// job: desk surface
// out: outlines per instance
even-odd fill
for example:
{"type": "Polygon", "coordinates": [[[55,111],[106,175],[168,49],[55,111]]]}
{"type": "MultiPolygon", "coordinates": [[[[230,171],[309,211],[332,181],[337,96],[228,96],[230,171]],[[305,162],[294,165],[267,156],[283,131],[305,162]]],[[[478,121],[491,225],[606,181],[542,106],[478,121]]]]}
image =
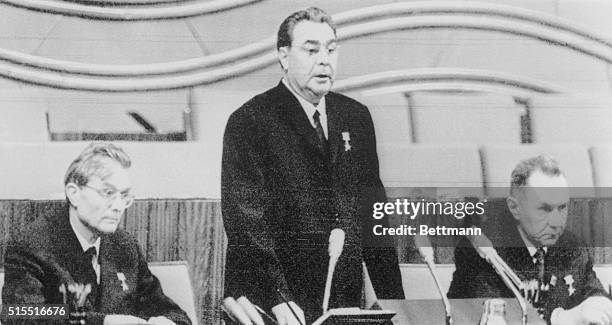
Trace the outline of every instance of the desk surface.
{"type": "MultiPolygon", "coordinates": [[[[442,300],[378,300],[381,307],[397,312],[392,320],[395,325],[428,325],[426,324],[438,325],[445,324],[445,315],[442,300]]],[[[453,325],[478,325],[483,310],[485,298],[479,298],[475,299],[450,299],[452,309],[453,325]]],[[[517,301],[513,299],[503,299],[506,303],[506,318],[508,325],[521,325],[521,312],[517,301]]],[[[533,325],[546,325],[545,321],[541,319],[533,307],[528,304],[528,324],[533,325]]]]}

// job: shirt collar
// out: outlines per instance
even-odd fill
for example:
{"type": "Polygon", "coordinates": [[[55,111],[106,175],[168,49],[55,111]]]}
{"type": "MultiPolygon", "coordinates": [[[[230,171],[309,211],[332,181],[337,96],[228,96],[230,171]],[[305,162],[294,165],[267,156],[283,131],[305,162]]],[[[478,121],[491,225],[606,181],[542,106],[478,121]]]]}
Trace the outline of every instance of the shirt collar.
{"type": "Polygon", "coordinates": [[[314,125],[313,116],[317,109],[322,116],[326,116],[326,109],[325,96],[323,96],[317,106],[315,106],[297,93],[292,89],[286,79],[283,76],[282,82],[285,86],[297,99],[300,104],[307,115],[312,124],[314,125]]]}
{"type": "MultiPolygon", "coordinates": [[[[522,239],[529,252],[532,257],[533,258],[536,253],[538,249],[528,238],[521,227],[517,225],[517,228],[522,239]]],[[[547,253],[548,247],[543,247],[545,253],[547,253]]]]}
{"type": "Polygon", "coordinates": [[[72,229],[76,236],[83,250],[83,252],[86,252],[91,246],[95,247],[97,257],[99,254],[101,239],[100,237],[97,238],[93,245],[88,242],[85,237],[80,234],[77,230],[73,222],[73,220],[70,220],[70,224],[72,229]]]}

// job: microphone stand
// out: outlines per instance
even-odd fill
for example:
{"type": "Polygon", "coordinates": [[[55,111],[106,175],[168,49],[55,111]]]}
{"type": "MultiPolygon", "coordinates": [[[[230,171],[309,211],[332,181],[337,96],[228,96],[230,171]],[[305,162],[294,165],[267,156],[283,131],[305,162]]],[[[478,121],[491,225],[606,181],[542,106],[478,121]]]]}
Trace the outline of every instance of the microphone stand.
{"type": "Polygon", "coordinates": [[[331,231],[329,239],[329,245],[328,249],[330,258],[328,268],[327,277],[325,285],[324,295],[322,307],[323,313],[326,313],[328,309],[334,270],[335,270],[336,264],[342,252],[345,238],[345,233],[342,229],[336,228],[331,231]]]}
{"type": "Polygon", "coordinates": [[[434,261],[434,256],[433,249],[429,240],[430,239],[426,236],[419,235],[415,237],[415,243],[419,252],[426,264],[433,278],[435,283],[443,302],[445,310],[445,319],[446,325],[452,325],[452,315],[451,306],[449,301],[442,287],[441,282],[436,271],[436,267],[434,261]]]}
{"type": "Polygon", "coordinates": [[[437,288],[439,292],[443,302],[445,309],[445,316],[446,325],[452,325],[452,316],[450,303],[442,288],[440,279],[435,271],[435,267],[431,258],[426,258],[424,255],[424,259],[430,271],[430,272],[434,279],[437,288]]]}
{"type": "Polygon", "coordinates": [[[330,297],[332,280],[333,276],[334,269],[338,259],[337,257],[330,257],[327,276],[324,293],[323,303],[322,307],[323,311],[323,313],[327,313],[330,297]]]}
{"type": "Polygon", "coordinates": [[[520,294],[519,289],[523,289],[524,285],[518,276],[497,253],[493,246],[492,242],[484,235],[480,236],[468,236],[469,240],[480,256],[488,262],[502,279],[506,286],[512,291],[520,306],[522,313],[522,325],[527,325],[527,309],[526,302],[523,296],[520,294]]]}
{"type": "Polygon", "coordinates": [[[522,290],[524,287],[524,283],[522,282],[518,276],[507,264],[499,255],[495,254],[493,258],[497,261],[504,271],[505,273],[519,290],[522,290]]]}
{"type": "MultiPolygon", "coordinates": [[[[480,256],[482,258],[486,259],[490,264],[497,263],[498,267],[501,267],[501,270],[511,279],[515,286],[521,290],[524,288],[524,284],[516,274],[498,254],[493,246],[492,242],[488,239],[486,235],[474,236],[476,235],[471,235],[467,237],[480,256]]],[[[472,228],[476,228],[473,225],[472,228]]]]}

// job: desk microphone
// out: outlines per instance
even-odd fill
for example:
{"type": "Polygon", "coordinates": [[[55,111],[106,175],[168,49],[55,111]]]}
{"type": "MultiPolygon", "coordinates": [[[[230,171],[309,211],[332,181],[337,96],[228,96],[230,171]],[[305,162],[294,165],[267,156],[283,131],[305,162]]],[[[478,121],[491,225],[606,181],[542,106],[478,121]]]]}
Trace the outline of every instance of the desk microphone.
{"type": "Polygon", "coordinates": [[[478,236],[466,236],[472,244],[480,256],[486,260],[494,269],[501,278],[506,286],[512,291],[520,306],[522,314],[521,323],[523,325],[527,325],[527,311],[526,302],[523,296],[520,294],[519,289],[523,289],[524,285],[518,276],[505,262],[497,253],[490,240],[484,235],[478,236]]]}
{"type": "Polygon", "coordinates": [[[436,267],[434,261],[434,252],[428,237],[421,235],[415,235],[415,245],[421,256],[426,263],[428,267],[430,273],[434,280],[436,286],[442,299],[445,309],[446,325],[452,325],[452,317],[451,306],[449,301],[441,285],[441,282],[437,274],[436,267]]]}
{"type": "Polygon", "coordinates": [[[329,239],[329,245],[328,250],[330,258],[329,261],[327,276],[325,287],[323,305],[323,313],[327,312],[330,298],[332,280],[335,267],[338,260],[342,252],[345,239],[345,233],[343,230],[336,228],[331,231],[329,239]]]}
{"type": "Polygon", "coordinates": [[[469,235],[466,236],[473,246],[481,258],[486,260],[497,269],[501,269],[518,289],[523,289],[524,285],[516,273],[507,264],[498,254],[493,245],[491,241],[484,235],[469,235]]]}

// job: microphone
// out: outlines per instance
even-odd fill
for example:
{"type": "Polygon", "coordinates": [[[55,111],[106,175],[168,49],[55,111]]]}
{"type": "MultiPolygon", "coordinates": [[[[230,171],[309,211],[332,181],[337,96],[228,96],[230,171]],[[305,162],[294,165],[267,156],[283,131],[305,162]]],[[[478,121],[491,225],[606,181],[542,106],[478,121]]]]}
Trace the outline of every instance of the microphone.
{"type": "Polygon", "coordinates": [[[488,261],[490,264],[494,264],[506,274],[517,288],[523,290],[524,285],[516,273],[507,264],[498,254],[489,238],[484,235],[468,235],[466,236],[476,250],[480,257],[488,261]]]}
{"type": "Polygon", "coordinates": [[[520,294],[519,289],[523,289],[524,285],[518,276],[505,262],[497,253],[490,240],[484,235],[477,236],[473,235],[466,236],[472,244],[480,256],[486,260],[491,265],[507,287],[511,290],[518,302],[522,312],[521,325],[527,325],[527,309],[526,302],[523,296],[520,294]]]}
{"type": "Polygon", "coordinates": [[[429,271],[433,278],[436,286],[442,299],[445,309],[446,321],[446,325],[452,325],[452,317],[451,306],[449,301],[442,287],[441,282],[437,274],[436,267],[434,261],[434,252],[428,237],[421,235],[415,235],[415,245],[418,251],[428,267],[429,271]]]}
{"type": "Polygon", "coordinates": [[[327,276],[325,287],[323,303],[323,313],[327,312],[330,298],[332,280],[335,267],[338,260],[342,252],[345,238],[345,233],[343,230],[336,228],[331,231],[329,239],[329,245],[328,250],[330,258],[329,261],[327,276]]]}

